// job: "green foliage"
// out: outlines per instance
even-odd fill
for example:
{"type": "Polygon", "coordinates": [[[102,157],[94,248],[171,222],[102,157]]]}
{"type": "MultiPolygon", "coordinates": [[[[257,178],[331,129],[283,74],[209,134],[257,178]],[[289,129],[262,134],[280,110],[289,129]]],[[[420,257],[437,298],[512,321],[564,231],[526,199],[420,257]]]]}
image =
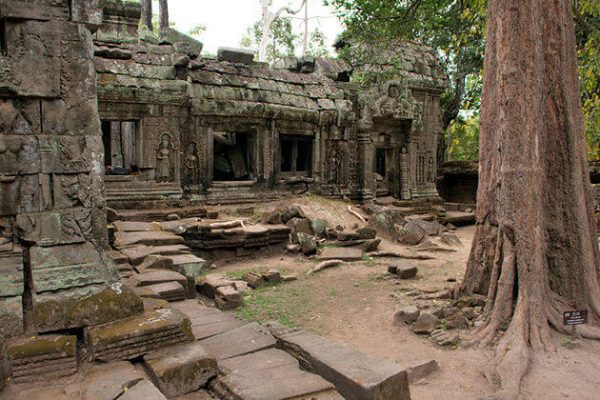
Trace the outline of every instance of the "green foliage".
{"type": "Polygon", "coordinates": [[[460,115],[448,126],[448,136],[451,142],[449,151],[453,160],[477,160],[479,153],[479,115],[467,117],[466,118],[460,115]]]}
{"type": "Polygon", "coordinates": [[[600,3],[596,0],[574,0],[574,12],[577,41],[581,95],[588,148],[588,156],[590,160],[600,160],[600,3]]]}
{"type": "MultiPolygon", "coordinates": [[[[445,64],[449,78],[449,87],[442,99],[443,118],[449,140],[449,153],[453,159],[477,159],[479,109],[481,96],[487,0],[324,0],[329,4],[334,5],[347,28],[341,38],[358,46],[344,49],[341,56],[352,62],[362,59],[365,64],[371,62],[373,51],[369,52],[364,48],[372,49],[377,52],[397,40],[412,40],[435,47],[445,64]]],[[[600,160],[600,0],[573,0],[583,110],[590,159],[600,160]]],[[[353,77],[355,82],[367,84],[381,80],[388,80],[391,76],[379,76],[374,72],[362,72],[353,77]]],[[[389,61],[394,65],[393,56],[389,61]]]]}
{"type": "Polygon", "coordinates": [[[188,35],[197,37],[202,35],[206,30],[206,26],[203,24],[197,24],[191,28],[187,33],[188,35]]]}
{"type": "MultiPolygon", "coordinates": [[[[266,59],[270,63],[280,58],[290,56],[294,56],[296,46],[300,36],[294,33],[290,17],[278,17],[272,22],[266,59]]],[[[242,47],[258,47],[262,39],[262,18],[248,29],[241,41],[242,47]]]]}
{"type": "Polygon", "coordinates": [[[308,40],[308,44],[307,48],[306,55],[314,57],[328,57],[329,53],[327,46],[325,42],[325,35],[317,28],[315,28],[312,33],[310,33],[308,40]]]}

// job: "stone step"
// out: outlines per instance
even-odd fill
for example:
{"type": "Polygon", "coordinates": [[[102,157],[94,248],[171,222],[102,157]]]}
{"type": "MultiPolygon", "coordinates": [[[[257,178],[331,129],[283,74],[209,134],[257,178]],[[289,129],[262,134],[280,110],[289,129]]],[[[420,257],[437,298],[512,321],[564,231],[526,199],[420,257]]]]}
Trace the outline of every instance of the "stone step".
{"type": "Polygon", "coordinates": [[[120,400],[165,400],[167,399],[149,380],[143,379],[123,393],[124,394],[117,398],[120,400]]]}
{"type": "Polygon", "coordinates": [[[145,222],[123,221],[116,221],[112,224],[118,232],[133,232],[156,231],[162,231],[160,224],[151,222],[145,222]]]}
{"type": "Polygon", "coordinates": [[[221,374],[211,388],[222,398],[231,398],[249,400],[265,400],[303,399],[326,400],[343,399],[331,383],[316,375],[303,371],[299,367],[298,361],[283,351],[275,349],[267,349],[255,353],[227,359],[219,362],[221,374]]]}
{"type": "Polygon", "coordinates": [[[153,311],[148,311],[139,316],[99,326],[85,328],[85,341],[89,352],[93,360],[107,361],[132,359],[148,353],[148,352],[168,346],[188,342],[194,340],[190,320],[182,313],[175,309],[161,309],[153,311]]]}
{"type": "Polygon", "coordinates": [[[158,284],[140,287],[136,288],[142,290],[135,290],[137,294],[141,297],[145,297],[149,298],[160,299],[170,302],[181,301],[186,299],[186,292],[184,287],[180,283],[176,282],[167,282],[158,284]]]}
{"type": "Polygon", "coordinates": [[[144,273],[135,275],[131,277],[128,283],[131,286],[148,286],[163,283],[174,282],[179,282],[182,286],[187,287],[188,283],[188,279],[186,277],[175,271],[162,269],[156,269],[154,270],[148,270],[144,273]]]}
{"type": "Polygon", "coordinates": [[[6,348],[6,352],[12,371],[12,381],[16,383],[30,383],[58,379],[72,375],[78,371],[77,350],[77,336],[51,335],[44,335],[42,336],[19,339],[9,343],[6,348]]]}
{"type": "Polygon", "coordinates": [[[205,339],[238,328],[247,324],[246,322],[239,319],[230,313],[226,313],[214,308],[210,308],[203,305],[199,304],[197,300],[185,300],[187,301],[172,303],[171,307],[176,308],[185,314],[190,318],[193,333],[197,340],[205,339]]]}
{"type": "Polygon", "coordinates": [[[128,210],[110,210],[108,214],[111,222],[118,220],[127,221],[163,221],[167,220],[169,216],[175,214],[182,218],[200,217],[201,218],[207,217],[209,213],[205,207],[199,206],[193,206],[191,207],[164,209],[128,210]]]}
{"type": "Polygon", "coordinates": [[[353,400],[410,400],[410,396],[407,373],[406,369],[391,361],[380,357],[364,353],[331,340],[302,330],[289,329],[277,323],[266,324],[277,339],[277,346],[287,351],[299,360],[305,370],[316,373],[333,384],[346,399],[353,400]]]}
{"type": "Polygon", "coordinates": [[[135,368],[133,364],[127,361],[118,361],[107,364],[89,365],[84,372],[84,378],[80,385],[81,399],[87,399],[110,400],[118,398],[131,387],[144,378],[143,372],[135,368]]]}
{"type": "Polygon", "coordinates": [[[216,359],[208,354],[201,344],[197,342],[193,342],[177,346],[174,346],[155,351],[146,355],[143,357],[144,367],[154,383],[166,397],[171,398],[184,395],[191,392],[196,391],[205,386],[208,380],[216,376],[218,372],[216,359]]]}
{"type": "Polygon", "coordinates": [[[150,255],[156,255],[167,256],[176,255],[191,254],[191,249],[183,244],[175,244],[177,245],[155,246],[138,245],[125,248],[120,251],[128,260],[133,265],[139,265],[150,255]]]}
{"type": "Polygon", "coordinates": [[[229,331],[201,340],[200,342],[210,354],[216,357],[219,361],[275,347],[276,342],[274,337],[265,329],[256,323],[251,323],[229,331]]]}
{"type": "Polygon", "coordinates": [[[184,239],[180,236],[168,232],[160,231],[149,231],[145,232],[115,232],[114,237],[113,247],[119,250],[136,245],[160,246],[184,244],[184,239]]]}

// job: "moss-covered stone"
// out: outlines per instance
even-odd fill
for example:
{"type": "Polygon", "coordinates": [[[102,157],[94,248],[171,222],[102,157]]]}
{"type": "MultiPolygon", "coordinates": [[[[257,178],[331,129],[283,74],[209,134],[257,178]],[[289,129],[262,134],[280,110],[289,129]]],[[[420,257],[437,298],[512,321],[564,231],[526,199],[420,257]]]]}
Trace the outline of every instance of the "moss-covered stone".
{"type": "Polygon", "coordinates": [[[67,356],[72,357],[76,355],[77,336],[50,335],[48,336],[42,336],[20,339],[10,344],[7,349],[8,357],[12,360],[24,358],[29,358],[51,354],[59,354],[62,356],[67,356]]]}
{"type": "Polygon", "coordinates": [[[35,296],[35,302],[34,311],[36,327],[39,333],[63,329],[67,329],[104,324],[137,315],[143,313],[143,301],[132,290],[115,283],[112,287],[90,290],[72,290],[68,295],[63,294],[59,295],[53,294],[35,296]]]}

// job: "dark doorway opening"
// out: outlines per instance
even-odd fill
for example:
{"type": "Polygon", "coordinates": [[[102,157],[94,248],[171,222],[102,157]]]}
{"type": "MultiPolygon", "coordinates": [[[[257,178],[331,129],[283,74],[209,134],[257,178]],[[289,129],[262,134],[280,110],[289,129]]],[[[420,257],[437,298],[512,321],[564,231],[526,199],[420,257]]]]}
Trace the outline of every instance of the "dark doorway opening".
{"type": "Polygon", "coordinates": [[[109,174],[115,173],[120,175],[129,173],[138,170],[139,162],[140,158],[139,153],[139,125],[138,121],[101,121],[102,138],[104,147],[104,160],[106,169],[109,174]]]}
{"type": "Polygon", "coordinates": [[[255,161],[254,156],[256,145],[256,134],[252,133],[238,132],[213,132],[214,141],[213,146],[213,181],[222,181],[255,180],[255,161]]]}
{"type": "Polygon", "coordinates": [[[376,150],[375,157],[375,172],[385,179],[386,176],[386,149],[381,148],[377,148],[376,150]]]}

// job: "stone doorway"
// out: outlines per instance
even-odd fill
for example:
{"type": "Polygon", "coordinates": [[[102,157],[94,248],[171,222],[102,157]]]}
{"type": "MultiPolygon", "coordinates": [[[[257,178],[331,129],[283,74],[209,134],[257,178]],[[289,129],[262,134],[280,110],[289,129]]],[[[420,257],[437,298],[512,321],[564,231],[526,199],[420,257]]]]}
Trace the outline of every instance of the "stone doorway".
{"type": "Polygon", "coordinates": [[[256,178],[256,132],[213,132],[213,179],[215,182],[224,181],[254,181],[256,178]]]}

